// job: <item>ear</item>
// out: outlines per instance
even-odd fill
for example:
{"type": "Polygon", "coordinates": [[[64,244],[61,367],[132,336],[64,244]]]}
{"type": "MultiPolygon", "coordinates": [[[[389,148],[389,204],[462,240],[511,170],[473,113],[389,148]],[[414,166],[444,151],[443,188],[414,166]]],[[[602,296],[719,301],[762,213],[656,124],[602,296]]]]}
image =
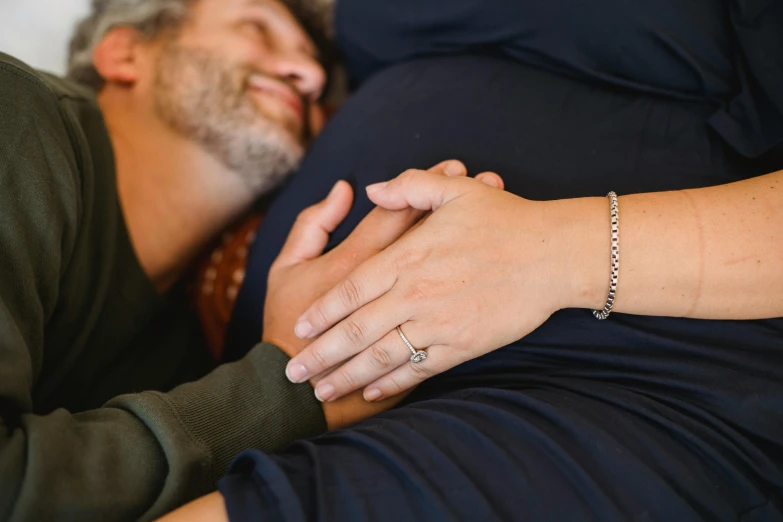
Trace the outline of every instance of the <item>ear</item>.
{"type": "Polygon", "coordinates": [[[139,44],[138,32],[130,27],[120,26],[108,31],[95,48],[93,55],[93,63],[100,76],[108,83],[113,83],[133,84],[138,80],[139,68],[138,58],[139,44]]]}

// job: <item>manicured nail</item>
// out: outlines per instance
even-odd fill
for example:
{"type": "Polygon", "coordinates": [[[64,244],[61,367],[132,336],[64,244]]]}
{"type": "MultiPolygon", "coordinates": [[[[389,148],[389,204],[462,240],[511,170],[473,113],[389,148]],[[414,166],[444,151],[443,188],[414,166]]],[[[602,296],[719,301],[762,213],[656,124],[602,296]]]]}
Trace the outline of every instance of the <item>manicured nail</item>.
{"type": "Polygon", "coordinates": [[[286,368],[286,377],[293,383],[301,383],[307,379],[307,369],[303,365],[299,364],[289,364],[286,368]]]}
{"type": "Polygon", "coordinates": [[[364,399],[369,402],[373,402],[377,400],[381,397],[381,392],[379,389],[375,388],[370,388],[364,392],[364,399]]]}
{"type": "Polygon", "coordinates": [[[366,189],[367,193],[373,193],[378,192],[384,189],[388,184],[388,182],[380,182],[382,183],[378,183],[367,186],[366,189]]]}
{"type": "Polygon", "coordinates": [[[452,177],[461,175],[463,172],[463,166],[458,162],[455,161],[447,163],[444,170],[447,176],[452,177]]]}
{"type": "Polygon", "coordinates": [[[334,386],[327,384],[319,384],[315,389],[314,393],[316,397],[320,402],[324,402],[329,400],[333,396],[334,392],[334,386]]]}
{"type": "Polygon", "coordinates": [[[313,328],[309,321],[305,319],[300,319],[296,324],[294,330],[295,333],[298,338],[303,339],[310,337],[312,334],[313,328]]]}

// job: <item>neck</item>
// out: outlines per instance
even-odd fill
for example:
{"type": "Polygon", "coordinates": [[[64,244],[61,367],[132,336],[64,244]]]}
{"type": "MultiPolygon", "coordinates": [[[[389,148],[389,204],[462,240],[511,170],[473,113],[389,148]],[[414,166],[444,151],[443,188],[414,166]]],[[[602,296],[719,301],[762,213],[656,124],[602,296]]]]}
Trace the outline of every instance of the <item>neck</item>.
{"type": "Polygon", "coordinates": [[[239,177],[193,143],[168,128],[150,111],[140,110],[111,92],[102,92],[98,98],[108,127],[115,153],[119,197],[133,246],[142,267],[160,293],[165,292],[180,278],[194,259],[222,230],[248,210],[257,196],[239,177]]]}

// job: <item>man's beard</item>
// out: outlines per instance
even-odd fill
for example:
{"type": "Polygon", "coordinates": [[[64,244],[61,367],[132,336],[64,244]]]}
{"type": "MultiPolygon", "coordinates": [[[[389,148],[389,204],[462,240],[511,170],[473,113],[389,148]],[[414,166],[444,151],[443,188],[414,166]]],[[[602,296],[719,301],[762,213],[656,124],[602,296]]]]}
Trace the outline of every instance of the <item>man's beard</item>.
{"type": "Polygon", "coordinates": [[[256,72],[248,68],[244,70],[235,65],[228,65],[209,50],[188,48],[172,43],[164,49],[158,62],[154,87],[154,105],[159,117],[178,133],[196,142],[225,166],[237,174],[257,194],[265,193],[277,185],[298,166],[304,152],[302,136],[297,137],[281,123],[268,118],[255,103],[248,91],[248,77],[256,72]]]}

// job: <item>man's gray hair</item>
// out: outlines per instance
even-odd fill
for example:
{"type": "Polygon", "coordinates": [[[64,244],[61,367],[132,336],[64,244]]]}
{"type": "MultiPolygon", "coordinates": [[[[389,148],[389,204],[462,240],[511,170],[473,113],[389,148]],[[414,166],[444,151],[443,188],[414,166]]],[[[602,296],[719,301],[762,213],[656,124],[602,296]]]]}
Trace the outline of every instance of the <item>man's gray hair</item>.
{"type": "Polygon", "coordinates": [[[164,30],[178,28],[185,19],[189,5],[192,0],[92,0],[91,14],[79,23],[70,44],[67,75],[69,79],[99,90],[104,82],[93,63],[93,54],[101,39],[112,29],[119,26],[126,26],[134,28],[145,37],[152,39],[164,30]]]}
{"type": "MultiPolygon", "coordinates": [[[[93,53],[103,37],[112,29],[119,26],[126,26],[134,28],[147,38],[153,39],[166,29],[178,29],[186,19],[189,6],[194,0],[92,0],[91,14],[78,24],[70,45],[67,77],[71,80],[98,90],[103,86],[104,81],[93,64],[93,53]]],[[[333,0],[282,0],[297,17],[322,51],[322,58],[327,61],[332,58],[328,42],[331,30],[331,11],[333,7],[333,0]]]]}

